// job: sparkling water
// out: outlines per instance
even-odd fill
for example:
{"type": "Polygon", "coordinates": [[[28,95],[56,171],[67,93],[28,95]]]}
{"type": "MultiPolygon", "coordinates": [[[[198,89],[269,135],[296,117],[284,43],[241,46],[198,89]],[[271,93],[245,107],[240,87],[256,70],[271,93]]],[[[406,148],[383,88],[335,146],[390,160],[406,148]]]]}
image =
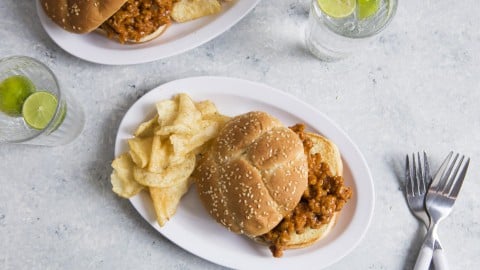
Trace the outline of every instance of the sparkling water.
{"type": "Polygon", "coordinates": [[[15,141],[17,141],[16,139],[21,140],[28,138],[34,137],[39,131],[28,127],[22,117],[12,117],[0,112],[0,142],[6,142],[11,141],[15,138],[15,141]]]}
{"type": "Polygon", "coordinates": [[[387,23],[391,15],[392,10],[391,1],[389,0],[379,0],[379,6],[377,11],[372,15],[366,18],[360,19],[360,16],[358,6],[355,10],[351,15],[344,18],[333,18],[327,15],[320,10],[322,16],[324,17],[325,23],[331,30],[343,36],[354,38],[358,38],[367,37],[372,35],[380,31],[387,23]]]}
{"type": "Polygon", "coordinates": [[[30,79],[34,84],[38,91],[47,91],[57,97],[58,103],[55,113],[49,124],[42,130],[33,129],[27,125],[22,116],[14,117],[8,115],[0,111],[0,143],[7,142],[23,143],[45,145],[58,145],[67,143],[74,139],[82,131],[84,124],[84,116],[83,111],[79,104],[75,101],[68,91],[61,89],[55,76],[46,66],[32,58],[21,56],[15,56],[0,60],[0,81],[14,75],[22,75],[30,79]]]}
{"type": "Polygon", "coordinates": [[[373,36],[383,30],[394,15],[397,4],[397,0],[379,0],[377,12],[365,18],[360,18],[358,6],[352,14],[346,17],[340,18],[334,18],[324,13],[319,6],[317,0],[312,0],[308,23],[307,25],[305,39],[307,48],[316,56],[322,60],[331,61],[344,58],[354,53],[359,52],[362,47],[366,45],[368,38],[373,36]]]}

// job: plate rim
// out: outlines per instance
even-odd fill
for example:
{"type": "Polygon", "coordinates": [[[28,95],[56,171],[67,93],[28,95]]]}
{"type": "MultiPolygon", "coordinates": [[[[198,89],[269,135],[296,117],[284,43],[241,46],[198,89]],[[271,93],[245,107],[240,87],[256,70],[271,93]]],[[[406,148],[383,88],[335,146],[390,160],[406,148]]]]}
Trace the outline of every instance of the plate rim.
{"type": "Polygon", "coordinates": [[[247,15],[257,6],[260,0],[236,0],[229,8],[236,12],[227,17],[221,16],[223,14],[213,15],[219,17],[184,36],[181,37],[172,42],[165,44],[158,44],[151,47],[145,47],[145,43],[130,45],[129,50],[123,50],[119,51],[111,49],[104,49],[98,48],[99,52],[95,55],[91,55],[90,50],[85,50],[79,47],[78,44],[71,45],[67,44],[63,41],[61,36],[57,36],[56,31],[67,36],[71,35],[81,40],[86,38],[80,35],[66,32],[50,20],[41,6],[40,0],[36,0],[37,17],[39,18],[42,27],[53,42],[66,52],[78,58],[89,62],[106,65],[132,65],[152,62],[181,54],[198,47],[212,40],[227,31],[247,15]],[[138,58],[139,53],[143,54],[142,58],[138,58]]]}
{"type": "MultiPolygon", "coordinates": [[[[347,143],[353,152],[347,155],[356,158],[357,162],[353,164],[351,160],[348,163],[344,152],[342,155],[342,159],[352,174],[352,181],[356,182],[357,192],[368,196],[362,201],[357,201],[357,208],[363,207],[367,212],[362,214],[367,217],[359,220],[362,222],[363,227],[357,232],[355,241],[343,247],[341,254],[327,263],[321,266],[321,268],[330,266],[343,258],[353,251],[360,243],[364,238],[372,222],[375,205],[375,192],[373,179],[367,163],[359,148],[341,128],[325,114],[309,104],[290,94],[260,82],[256,82],[232,77],[214,76],[197,76],[195,77],[189,77],[171,81],[160,85],[152,89],[136,101],[126,112],[119,126],[115,142],[115,155],[118,155],[119,145],[124,137],[120,138],[122,125],[124,126],[128,114],[135,106],[139,106],[144,102],[148,102],[150,96],[154,96],[159,91],[163,91],[162,95],[171,97],[172,95],[182,92],[175,89],[176,85],[190,84],[193,85],[208,82],[213,84],[223,82],[234,83],[259,87],[269,93],[262,93],[268,95],[274,94],[303,106],[302,110],[308,112],[315,112],[316,116],[320,116],[322,121],[329,124],[334,129],[331,133],[335,133],[342,138],[341,144],[347,143]],[[364,178],[362,185],[358,185],[353,174],[355,172],[364,178]]],[[[151,222],[147,219],[146,214],[140,211],[134,197],[129,200],[136,210],[142,217],[146,221],[165,237],[174,243],[179,247],[194,255],[219,265],[236,268],[240,268],[245,265],[237,264],[202,254],[196,250],[178,243],[172,236],[167,233],[169,223],[164,227],[160,228],[156,222],[151,222]]],[[[272,267],[272,269],[286,268],[296,266],[311,254],[296,255],[295,260],[291,260],[287,263],[285,258],[278,260],[271,260],[271,264],[265,264],[257,265],[264,268],[272,267]]],[[[359,209],[356,209],[353,213],[350,223],[354,221],[358,222],[359,209]]],[[[278,101],[276,101],[266,99],[267,103],[278,108],[279,104],[274,104],[278,101]]],[[[284,111],[295,116],[303,115],[298,112],[293,113],[284,108],[284,111]]],[[[341,150],[345,146],[337,144],[339,138],[332,138],[341,150]]],[[[348,231],[353,224],[349,224],[339,238],[348,231]]],[[[190,93],[199,90],[189,89],[190,93]]],[[[346,239],[341,239],[344,243],[346,239]]]]}

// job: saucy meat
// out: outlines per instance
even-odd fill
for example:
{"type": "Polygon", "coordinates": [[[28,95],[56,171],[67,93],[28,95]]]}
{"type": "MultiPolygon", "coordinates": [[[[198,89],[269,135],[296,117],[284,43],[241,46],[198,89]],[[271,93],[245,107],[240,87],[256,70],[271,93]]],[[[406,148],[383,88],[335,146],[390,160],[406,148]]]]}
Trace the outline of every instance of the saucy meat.
{"type": "Polygon", "coordinates": [[[143,38],[153,33],[161,26],[165,24],[171,24],[170,14],[174,0],[128,0],[118,11],[100,26],[101,29],[105,30],[109,38],[117,38],[122,44],[130,40],[138,42],[143,38]]]}
{"type": "Polygon", "coordinates": [[[270,249],[274,257],[282,257],[284,248],[290,239],[290,234],[294,232],[301,234],[308,228],[316,229],[330,222],[335,212],[340,211],[352,194],[351,188],[344,186],[343,177],[331,175],[328,165],[322,161],[320,154],[309,155],[310,151],[314,143],[304,134],[305,125],[298,124],[290,128],[300,137],[303,143],[305,152],[308,157],[308,186],[303,195],[299,203],[293,211],[283,218],[283,219],[274,229],[260,237],[265,241],[270,244],[270,249]]]}

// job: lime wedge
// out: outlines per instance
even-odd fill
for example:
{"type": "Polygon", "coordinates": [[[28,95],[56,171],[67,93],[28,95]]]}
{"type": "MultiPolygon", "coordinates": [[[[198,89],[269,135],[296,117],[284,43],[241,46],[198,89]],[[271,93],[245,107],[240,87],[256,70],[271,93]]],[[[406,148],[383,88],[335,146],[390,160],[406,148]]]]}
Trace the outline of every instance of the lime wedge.
{"type": "Polygon", "coordinates": [[[369,17],[373,15],[378,11],[380,4],[380,0],[357,0],[358,10],[358,15],[359,19],[364,19],[369,17]]]}
{"type": "Polygon", "coordinates": [[[346,17],[350,15],[354,12],[356,5],[356,0],[317,0],[320,8],[324,13],[331,17],[338,18],[342,18],[346,17]]]}
{"type": "Polygon", "coordinates": [[[0,84],[0,110],[10,116],[21,116],[22,106],[26,98],[35,91],[35,86],[30,79],[24,76],[20,75],[14,75],[3,80],[0,84]]]}
{"type": "Polygon", "coordinates": [[[23,105],[22,112],[23,117],[26,123],[32,128],[41,130],[45,128],[49,123],[53,117],[55,113],[57,106],[58,102],[57,97],[52,94],[48,92],[40,91],[32,94],[26,99],[23,105]]]}

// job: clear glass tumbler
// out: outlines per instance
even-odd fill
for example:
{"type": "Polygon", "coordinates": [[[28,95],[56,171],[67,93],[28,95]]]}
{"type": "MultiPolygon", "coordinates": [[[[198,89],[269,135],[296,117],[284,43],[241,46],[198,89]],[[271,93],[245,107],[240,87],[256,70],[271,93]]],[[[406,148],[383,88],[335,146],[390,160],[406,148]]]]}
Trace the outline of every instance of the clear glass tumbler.
{"type": "MultiPolygon", "coordinates": [[[[364,0],[342,1],[312,0],[305,36],[306,46],[312,54],[324,61],[335,61],[345,58],[354,53],[358,53],[367,43],[371,38],[383,30],[393,18],[397,7],[397,0],[364,0]],[[347,13],[337,16],[328,13],[328,9],[332,10],[332,5],[340,4],[337,2],[349,2],[353,12],[347,9],[347,13]],[[329,8],[325,4],[330,4],[329,8]]],[[[338,9],[333,9],[333,12],[338,12],[338,9]]]]}
{"type": "Polygon", "coordinates": [[[33,58],[22,56],[14,56],[0,59],[0,143],[19,143],[52,146],[67,144],[76,138],[83,129],[85,120],[84,113],[81,107],[66,89],[61,88],[55,75],[47,66],[33,58]],[[43,114],[46,110],[42,101],[46,99],[55,100],[50,105],[45,123],[36,125],[31,122],[39,121],[36,114],[43,114]],[[26,109],[27,102],[29,107],[27,119],[26,109]],[[37,94],[35,98],[27,100],[37,94]]]}

